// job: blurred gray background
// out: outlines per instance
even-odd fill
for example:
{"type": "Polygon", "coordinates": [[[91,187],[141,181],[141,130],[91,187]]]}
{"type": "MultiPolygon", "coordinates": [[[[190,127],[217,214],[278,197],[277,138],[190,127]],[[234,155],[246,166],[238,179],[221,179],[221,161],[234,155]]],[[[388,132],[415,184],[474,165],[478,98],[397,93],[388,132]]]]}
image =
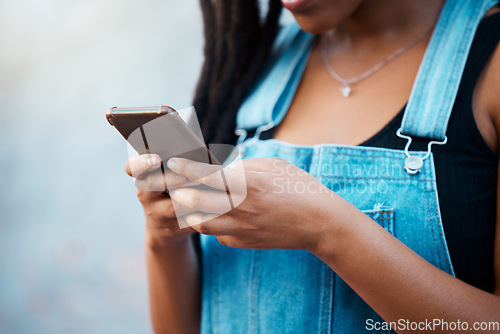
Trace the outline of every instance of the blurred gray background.
{"type": "Polygon", "coordinates": [[[197,0],[43,0],[0,0],[0,327],[0,333],[151,333],[149,315],[143,241],[144,231],[142,210],[135,196],[135,188],[123,171],[127,153],[125,141],[105,120],[105,112],[112,106],[151,106],[167,104],[177,109],[190,106],[193,92],[202,60],[202,21],[197,0]]]}

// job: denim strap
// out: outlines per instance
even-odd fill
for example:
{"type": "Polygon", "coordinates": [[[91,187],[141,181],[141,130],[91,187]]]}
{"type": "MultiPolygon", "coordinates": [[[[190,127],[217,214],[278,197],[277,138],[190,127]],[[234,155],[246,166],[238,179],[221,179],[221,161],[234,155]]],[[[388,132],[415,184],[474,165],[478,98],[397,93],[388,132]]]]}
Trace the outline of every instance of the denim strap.
{"type": "Polygon", "coordinates": [[[296,89],[299,83],[314,41],[314,35],[309,34],[301,30],[299,25],[295,22],[281,28],[279,35],[277,37],[271,58],[267,66],[266,75],[259,80],[241,106],[237,114],[236,122],[238,131],[242,130],[255,129],[259,127],[272,127],[278,117],[282,117],[283,112],[287,110],[296,89]]]}
{"type": "Polygon", "coordinates": [[[401,133],[405,135],[428,138],[444,141],[449,120],[468,55],[477,27],[487,10],[496,4],[499,0],[447,0],[444,5],[431,38],[418,72],[406,109],[401,126],[401,133]]]}

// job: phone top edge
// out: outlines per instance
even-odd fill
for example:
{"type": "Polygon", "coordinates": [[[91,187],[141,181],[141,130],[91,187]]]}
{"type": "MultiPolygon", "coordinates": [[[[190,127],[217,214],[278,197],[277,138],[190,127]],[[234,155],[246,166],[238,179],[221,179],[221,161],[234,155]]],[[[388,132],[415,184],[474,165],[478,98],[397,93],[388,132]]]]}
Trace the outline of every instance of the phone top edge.
{"type": "Polygon", "coordinates": [[[161,106],[157,107],[125,107],[117,108],[119,107],[114,107],[109,110],[112,113],[123,113],[127,112],[136,113],[153,113],[164,114],[176,112],[175,109],[172,108],[168,106],[161,106]]]}
{"type": "Polygon", "coordinates": [[[115,106],[109,109],[106,114],[106,118],[113,127],[114,125],[110,120],[116,116],[114,115],[121,114],[129,114],[127,115],[135,114],[139,115],[144,114],[148,114],[155,113],[159,115],[165,115],[170,114],[177,113],[176,110],[171,107],[167,106],[153,107],[129,107],[119,108],[115,106]]]}
{"type": "Polygon", "coordinates": [[[106,118],[109,124],[113,126],[115,125],[111,122],[111,120],[114,116],[114,110],[118,108],[116,106],[111,108],[106,112],[106,118]]]}

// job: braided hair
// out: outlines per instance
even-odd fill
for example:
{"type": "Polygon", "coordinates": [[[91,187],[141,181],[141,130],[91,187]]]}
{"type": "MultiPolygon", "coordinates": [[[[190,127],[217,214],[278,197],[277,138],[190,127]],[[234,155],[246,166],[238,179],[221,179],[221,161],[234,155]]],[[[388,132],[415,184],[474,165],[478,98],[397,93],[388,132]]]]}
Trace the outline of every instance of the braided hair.
{"type": "Polygon", "coordinates": [[[282,7],[279,0],[269,0],[268,10],[265,18],[261,20],[259,5],[259,0],[200,0],[204,24],[204,61],[200,77],[196,89],[193,103],[199,119],[204,137],[207,143],[212,142],[234,144],[236,137],[234,133],[236,122],[236,112],[250,91],[270,55],[273,43],[279,28],[279,19],[282,7]]]}

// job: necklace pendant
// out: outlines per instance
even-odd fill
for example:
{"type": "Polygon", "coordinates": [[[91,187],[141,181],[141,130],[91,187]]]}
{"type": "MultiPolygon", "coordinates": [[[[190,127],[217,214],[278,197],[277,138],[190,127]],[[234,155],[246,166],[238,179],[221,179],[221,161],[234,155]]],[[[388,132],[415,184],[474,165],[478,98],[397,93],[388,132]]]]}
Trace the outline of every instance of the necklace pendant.
{"type": "Polygon", "coordinates": [[[349,86],[345,86],[341,88],[340,89],[340,90],[344,98],[348,98],[351,94],[351,88],[349,86]]]}

